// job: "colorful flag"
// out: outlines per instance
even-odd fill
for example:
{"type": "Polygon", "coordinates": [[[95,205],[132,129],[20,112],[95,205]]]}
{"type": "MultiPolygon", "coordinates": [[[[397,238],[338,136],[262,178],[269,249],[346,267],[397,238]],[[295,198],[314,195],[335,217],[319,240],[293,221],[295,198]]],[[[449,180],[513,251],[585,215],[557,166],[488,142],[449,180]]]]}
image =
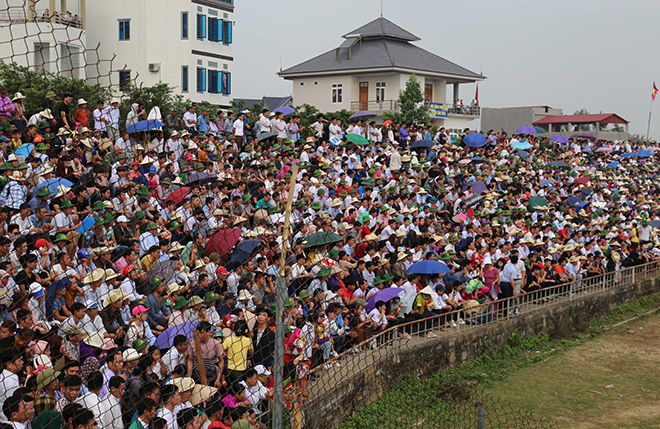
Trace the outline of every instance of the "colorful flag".
{"type": "Polygon", "coordinates": [[[652,96],[652,100],[655,101],[657,95],[659,90],[658,89],[655,84],[655,82],[653,83],[652,96]]]}
{"type": "Polygon", "coordinates": [[[479,95],[478,86],[478,82],[476,85],[475,98],[475,100],[478,106],[479,100],[479,95]]]}

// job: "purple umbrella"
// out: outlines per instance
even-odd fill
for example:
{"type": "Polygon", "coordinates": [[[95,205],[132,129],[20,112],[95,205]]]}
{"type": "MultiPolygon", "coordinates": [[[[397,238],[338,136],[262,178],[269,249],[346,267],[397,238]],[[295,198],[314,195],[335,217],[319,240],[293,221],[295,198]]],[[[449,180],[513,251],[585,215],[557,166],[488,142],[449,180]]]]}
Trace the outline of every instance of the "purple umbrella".
{"type": "Polygon", "coordinates": [[[368,312],[375,308],[375,304],[379,301],[387,302],[395,297],[404,290],[403,288],[393,287],[389,287],[391,288],[386,288],[379,291],[373,296],[369,299],[367,305],[364,309],[368,312]]]}
{"type": "Polygon", "coordinates": [[[536,130],[534,127],[528,126],[522,126],[516,130],[516,133],[523,134],[536,134],[536,130]]]}
{"type": "Polygon", "coordinates": [[[169,348],[173,346],[174,337],[178,335],[185,335],[189,340],[193,340],[193,332],[199,322],[196,321],[192,322],[186,322],[169,328],[163,331],[157,338],[154,345],[162,349],[169,348]]]}
{"type": "Polygon", "coordinates": [[[274,113],[283,113],[285,116],[291,114],[295,112],[295,109],[289,106],[282,106],[273,110],[274,113]]]}
{"type": "Polygon", "coordinates": [[[374,118],[378,115],[377,114],[367,110],[363,110],[365,111],[359,111],[353,114],[349,119],[349,120],[353,119],[358,120],[362,120],[367,119],[374,118]]]}
{"type": "Polygon", "coordinates": [[[554,141],[562,143],[568,143],[568,138],[564,136],[560,135],[556,135],[550,138],[551,141],[554,141]]]}
{"type": "Polygon", "coordinates": [[[466,191],[469,186],[473,186],[473,193],[475,194],[479,194],[484,191],[485,191],[487,187],[485,183],[480,181],[471,181],[473,182],[468,182],[463,185],[461,189],[463,192],[466,191]]]}

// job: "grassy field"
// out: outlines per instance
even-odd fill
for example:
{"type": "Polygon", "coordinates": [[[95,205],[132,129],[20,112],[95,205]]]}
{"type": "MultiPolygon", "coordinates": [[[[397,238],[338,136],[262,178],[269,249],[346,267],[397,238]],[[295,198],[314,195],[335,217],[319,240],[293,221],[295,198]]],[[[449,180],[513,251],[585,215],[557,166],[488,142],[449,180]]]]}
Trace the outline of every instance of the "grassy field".
{"type": "Polygon", "coordinates": [[[557,421],[560,427],[571,428],[660,428],[660,342],[660,315],[652,317],[628,324],[575,347],[560,351],[543,361],[518,370],[498,381],[487,385],[486,392],[503,401],[557,421]]]}
{"type": "Polygon", "coordinates": [[[342,429],[383,429],[407,427],[422,428],[474,428],[475,404],[480,403],[486,406],[487,427],[503,429],[541,427],[584,428],[660,428],[660,334],[660,315],[648,316],[617,327],[617,322],[626,321],[660,307],[660,293],[614,309],[608,316],[568,329],[546,333],[537,338],[512,336],[508,345],[498,351],[470,361],[449,370],[443,370],[424,378],[409,376],[374,403],[365,407],[342,424],[342,429]]]}

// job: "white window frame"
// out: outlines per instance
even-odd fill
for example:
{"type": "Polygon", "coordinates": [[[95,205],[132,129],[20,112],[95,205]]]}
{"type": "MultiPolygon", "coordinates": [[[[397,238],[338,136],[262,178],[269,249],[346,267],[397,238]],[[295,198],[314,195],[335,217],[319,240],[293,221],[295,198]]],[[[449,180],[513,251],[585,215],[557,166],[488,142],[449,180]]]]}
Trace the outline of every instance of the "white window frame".
{"type": "Polygon", "coordinates": [[[331,100],[332,104],[339,104],[343,103],[343,84],[341,83],[334,83],[336,84],[332,84],[331,95],[331,100]]]}
{"type": "Polygon", "coordinates": [[[375,83],[376,91],[376,101],[379,102],[384,102],[386,99],[386,82],[382,81],[384,82],[377,82],[375,83]]]}

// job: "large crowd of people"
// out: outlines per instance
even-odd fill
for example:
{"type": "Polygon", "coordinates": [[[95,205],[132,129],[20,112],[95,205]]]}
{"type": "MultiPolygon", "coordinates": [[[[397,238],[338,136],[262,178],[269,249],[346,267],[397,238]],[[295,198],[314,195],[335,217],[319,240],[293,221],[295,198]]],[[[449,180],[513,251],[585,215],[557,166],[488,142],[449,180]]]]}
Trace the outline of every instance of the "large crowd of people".
{"type": "MultiPolygon", "coordinates": [[[[504,298],[523,297],[540,304],[553,297],[544,290],[659,259],[656,146],[576,139],[561,143],[539,136],[489,132],[481,147],[468,147],[441,128],[418,124],[376,123],[368,116],[343,125],[339,119],[319,116],[316,122],[304,126],[298,117],[277,112],[198,112],[192,104],[185,112],[169,111],[164,119],[136,100],[126,118],[120,116],[119,100],[74,101],[70,94],[46,93],[40,111],[25,112],[22,94],[0,90],[0,427],[149,429],[266,428],[272,404],[276,314],[276,284],[283,258],[288,297],[281,316],[285,325],[284,358],[285,400],[289,401],[297,378],[347,363],[340,358],[376,346],[373,336],[390,328],[404,340],[416,334],[422,342],[460,323],[484,323],[499,315],[491,310],[504,298]],[[440,261],[446,269],[443,273],[411,273],[411,267],[423,261],[440,261]],[[162,119],[162,126],[135,134],[127,131],[139,121],[162,119]],[[291,200],[290,231],[284,231],[286,202],[291,200]]],[[[520,302],[499,309],[515,315],[520,302]]]]}

